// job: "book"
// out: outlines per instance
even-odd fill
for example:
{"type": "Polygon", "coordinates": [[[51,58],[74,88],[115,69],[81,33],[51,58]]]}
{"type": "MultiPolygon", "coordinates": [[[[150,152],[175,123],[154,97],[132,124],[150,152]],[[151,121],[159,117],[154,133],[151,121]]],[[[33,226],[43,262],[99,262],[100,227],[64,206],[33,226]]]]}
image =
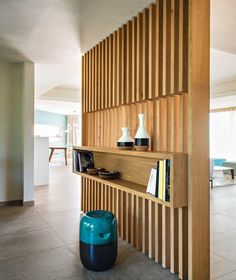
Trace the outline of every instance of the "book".
{"type": "Polygon", "coordinates": [[[158,197],[159,185],[159,177],[160,173],[159,168],[159,163],[160,165],[159,161],[157,161],[157,165],[156,180],[156,187],[155,196],[158,197]]]}
{"type": "Polygon", "coordinates": [[[74,150],[73,159],[73,164],[74,168],[73,166],[74,170],[75,171],[79,171],[79,167],[78,156],[78,151],[76,150],[74,150]]]}
{"type": "Polygon", "coordinates": [[[169,202],[170,200],[170,161],[168,158],[166,161],[166,170],[165,179],[166,177],[165,182],[165,201],[169,202]]]}
{"type": "Polygon", "coordinates": [[[79,169],[80,172],[87,172],[87,168],[92,168],[94,167],[94,163],[93,154],[92,152],[84,151],[79,151],[78,155],[79,169]]]}
{"type": "Polygon", "coordinates": [[[165,161],[161,160],[159,162],[159,176],[158,191],[158,198],[163,199],[163,174],[164,166],[164,162],[165,161]]]}
{"type": "Polygon", "coordinates": [[[148,183],[146,192],[150,194],[155,196],[156,190],[156,182],[157,172],[156,168],[152,168],[150,174],[148,183]]]}
{"type": "Polygon", "coordinates": [[[165,202],[166,196],[166,191],[165,193],[166,185],[166,160],[163,160],[163,173],[161,174],[163,178],[162,185],[162,200],[164,200],[165,202]]]}

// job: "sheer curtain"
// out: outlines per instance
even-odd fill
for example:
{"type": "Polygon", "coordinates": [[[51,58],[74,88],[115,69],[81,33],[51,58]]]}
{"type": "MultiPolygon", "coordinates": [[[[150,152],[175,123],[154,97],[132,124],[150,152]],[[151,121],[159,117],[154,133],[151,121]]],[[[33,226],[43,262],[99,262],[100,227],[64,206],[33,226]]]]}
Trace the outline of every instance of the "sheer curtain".
{"type": "Polygon", "coordinates": [[[210,113],[210,158],[224,158],[230,160],[236,161],[236,110],[232,110],[230,111],[214,112],[210,113]]]}

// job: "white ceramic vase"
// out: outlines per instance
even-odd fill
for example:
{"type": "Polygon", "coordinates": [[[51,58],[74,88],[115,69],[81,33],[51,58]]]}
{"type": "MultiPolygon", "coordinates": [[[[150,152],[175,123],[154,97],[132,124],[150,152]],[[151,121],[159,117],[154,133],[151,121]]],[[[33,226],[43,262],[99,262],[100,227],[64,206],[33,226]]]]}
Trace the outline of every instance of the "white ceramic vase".
{"type": "Polygon", "coordinates": [[[142,112],[141,114],[138,114],[139,120],[139,126],[135,136],[135,149],[139,151],[144,151],[148,150],[148,149],[150,145],[150,137],[146,129],[144,124],[145,116],[142,112]]]}
{"type": "Polygon", "coordinates": [[[117,146],[119,149],[132,150],[134,146],[134,140],[130,135],[130,128],[126,127],[122,127],[121,130],[122,132],[122,136],[118,139],[117,144],[117,146]]]}

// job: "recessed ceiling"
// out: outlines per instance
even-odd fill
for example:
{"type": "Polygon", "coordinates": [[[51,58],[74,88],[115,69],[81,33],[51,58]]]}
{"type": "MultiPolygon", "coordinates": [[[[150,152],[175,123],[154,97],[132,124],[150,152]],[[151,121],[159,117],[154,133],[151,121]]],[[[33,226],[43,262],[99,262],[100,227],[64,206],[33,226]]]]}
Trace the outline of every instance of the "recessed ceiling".
{"type": "Polygon", "coordinates": [[[234,36],[236,28],[236,18],[235,14],[236,2],[235,0],[211,0],[211,47],[215,49],[221,50],[225,52],[229,52],[235,54],[236,54],[236,36],[234,36]]]}

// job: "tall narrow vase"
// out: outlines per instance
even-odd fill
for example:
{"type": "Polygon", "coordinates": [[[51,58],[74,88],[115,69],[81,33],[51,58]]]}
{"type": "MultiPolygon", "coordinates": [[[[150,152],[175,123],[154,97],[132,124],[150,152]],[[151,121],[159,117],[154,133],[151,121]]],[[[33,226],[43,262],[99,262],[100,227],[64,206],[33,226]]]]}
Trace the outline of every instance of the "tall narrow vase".
{"type": "Polygon", "coordinates": [[[134,146],[134,140],[130,135],[130,128],[127,127],[123,127],[122,129],[121,127],[122,135],[118,140],[117,143],[117,147],[120,149],[128,150],[132,150],[134,146]]]}
{"type": "Polygon", "coordinates": [[[145,116],[144,114],[138,114],[139,120],[139,127],[135,136],[135,149],[138,151],[144,151],[148,150],[148,149],[150,145],[150,137],[146,129],[144,124],[145,116]]]}

